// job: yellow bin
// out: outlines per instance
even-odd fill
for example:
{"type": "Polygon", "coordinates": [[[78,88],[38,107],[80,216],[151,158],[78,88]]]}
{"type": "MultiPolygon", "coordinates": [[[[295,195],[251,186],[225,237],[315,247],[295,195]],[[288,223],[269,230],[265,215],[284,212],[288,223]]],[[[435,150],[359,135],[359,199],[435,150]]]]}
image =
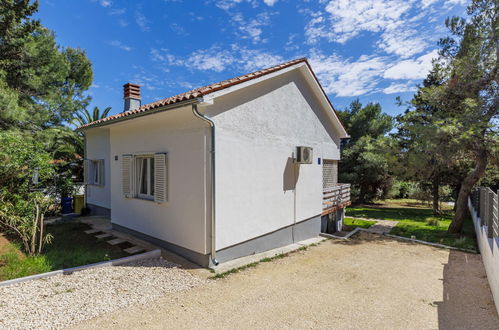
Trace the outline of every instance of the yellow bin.
{"type": "Polygon", "coordinates": [[[75,195],[73,196],[74,204],[74,212],[80,215],[84,206],[84,195],[75,195]]]}

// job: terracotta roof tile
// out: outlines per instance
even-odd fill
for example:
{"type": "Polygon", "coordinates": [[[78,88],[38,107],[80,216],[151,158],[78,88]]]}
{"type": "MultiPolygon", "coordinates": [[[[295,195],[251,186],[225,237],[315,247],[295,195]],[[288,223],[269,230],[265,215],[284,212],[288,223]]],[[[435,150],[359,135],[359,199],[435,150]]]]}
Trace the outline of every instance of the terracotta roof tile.
{"type": "Polygon", "coordinates": [[[123,118],[152,110],[161,107],[179,102],[197,98],[207,94],[233,86],[244,82],[253,79],[263,76],[296,64],[303,62],[308,63],[306,58],[300,58],[271,67],[240,76],[199,88],[151,103],[143,105],[136,109],[121,113],[98,120],[82,126],[78,127],[77,130],[88,128],[104,123],[110,122],[118,119],[123,118]]]}

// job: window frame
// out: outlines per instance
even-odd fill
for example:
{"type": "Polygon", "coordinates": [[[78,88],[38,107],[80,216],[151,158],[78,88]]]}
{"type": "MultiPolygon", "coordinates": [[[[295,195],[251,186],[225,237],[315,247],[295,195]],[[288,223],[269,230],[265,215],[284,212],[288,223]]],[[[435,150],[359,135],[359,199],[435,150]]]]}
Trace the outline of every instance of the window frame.
{"type": "Polygon", "coordinates": [[[136,190],[134,195],[136,199],[141,199],[145,200],[154,201],[155,197],[154,196],[155,179],[154,174],[154,168],[150,165],[154,166],[154,154],[143,154],[139,155],[134,155],[134,170],[135,184],[136,190]],[[145,173],[146,181],[146,187],[147,193],[142,193],[141,190],[144,166],[143,160],[146,160],[146,164],[145,168],[146,174],[145,173]]]}
{"type": "Polygon", "coordinates": [[[99,186],[103,186],[105,185],[104,176],[104,170],[105,172],[104,163],[104,159],[88,159],[87,165],[88,167],[88,178],[86,178],[87,182],[87,184],[92,185],[99,186]]]}

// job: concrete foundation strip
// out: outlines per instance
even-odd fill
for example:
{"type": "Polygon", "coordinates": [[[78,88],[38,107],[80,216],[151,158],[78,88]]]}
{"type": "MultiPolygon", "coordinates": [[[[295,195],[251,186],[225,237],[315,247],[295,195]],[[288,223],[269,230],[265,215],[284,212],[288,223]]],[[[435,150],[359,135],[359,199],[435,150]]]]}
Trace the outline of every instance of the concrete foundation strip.
{"type": "Polygon", "coordinates": [[[93,268],[102,267],[116,266],[135,261],[146,259],[158,258],[161,256],[161,252],[158,248],[154,250],[139,254],[121,258],[87,265],[53,271],[14,279],[0,282],[0,286],[6,286],[27,281],[39,279],[53,276],[62,274],[63,275],[69,275],[76,271],[80,271],[93,268]]]}
{"type": "Polygon", "coordinates": [[[382,235],[396,239],[410,241],[416,243],[442,248],[461,251],[465,252],[478,254],[478,251],[469,249],[461,248],[454,247],[442,244],[437,243],[433,243],[416,239],[399,236],[385,233],[382,235]]]}
{"type": "MultiPolygon", "coordinates": [[[[410,241],[416,243],[442,248],[461,251],[471,253],[476,253],[477,255],[478,251],[474,250],[454,247],[442,244],[437,243],[433,243],[421,240],[399,236],[385,233],[381,235],[388,237],[401,240],[410,241]]],[[[357,227],[352,231],[344,237],[336,236],[331,234],[321,233],[320,236],[330,238],[348,240],[351,236],[360,231],[369,232],[367,233],[376,234],[366,229],[357,227]]]]}
{"type": "Polygon", "coordinates": [[[331,234],[324,233],[320,233],[319,236],[328,238],[339,239],[347,240],[353,235],[362,230],[365,231],[367,230],[358,227],[356,228],[346,235],[342,237],[343,236],[338,236],[331,234]]]}

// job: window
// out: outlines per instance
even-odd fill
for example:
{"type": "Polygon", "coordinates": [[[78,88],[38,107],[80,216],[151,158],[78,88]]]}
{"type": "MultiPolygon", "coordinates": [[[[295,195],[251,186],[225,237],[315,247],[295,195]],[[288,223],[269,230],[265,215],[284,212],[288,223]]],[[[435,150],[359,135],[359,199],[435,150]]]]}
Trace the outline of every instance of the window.
{"type": "Polygon", "coordinates": [[[338,174],[338,161],[336,160],[332,160],[324,159],[323,162],[323,188],[325,189],[334,187],[337,183],[338,182],[337,178],[338,174]]]}
{"type": "Polygon", "coordinates": [[[140,156],[136,157],[136,167],[135,165],[137,182],[136,184],[137,190],[137,197],[147,199],[154,199],[154,186],[155,182],[154,173],[154,156],[140,156]]]}
{"type": "Polygon", "coordinates": [[[122,183],[122,193],[124,198],[137,198],[149,200],[153,200],[158,203],[163,203],[167,201],[168,193],[168,158],[166,153],[157,153],[153,155],[140,155],[126,154],[122,155],[121,177],[122,183]]]}
{"type": "Polygon", "coordinates": [[[84,176],[87,184],[98,185],[105,185],[104,176],[104,159],[99,159],[97,160],[84,160],[84,176]]]}

